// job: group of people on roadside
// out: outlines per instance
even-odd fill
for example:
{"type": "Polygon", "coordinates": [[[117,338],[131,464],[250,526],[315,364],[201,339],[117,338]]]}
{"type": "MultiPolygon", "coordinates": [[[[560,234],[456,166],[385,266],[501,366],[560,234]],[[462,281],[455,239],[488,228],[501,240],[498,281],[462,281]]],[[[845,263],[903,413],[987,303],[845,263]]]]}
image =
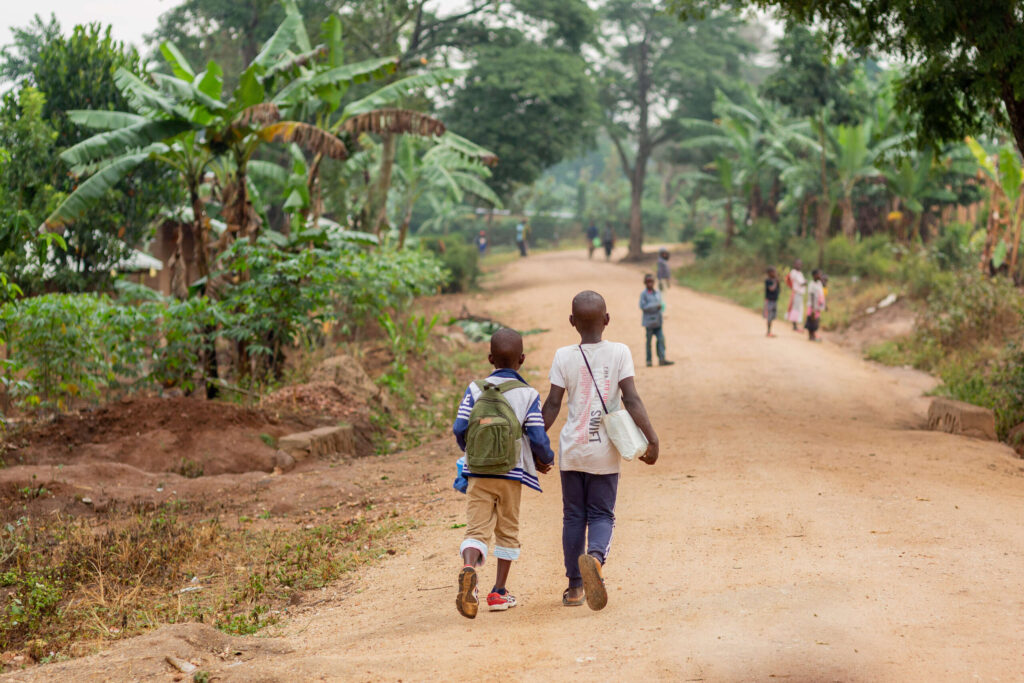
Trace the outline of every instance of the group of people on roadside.
{"type": "Polygon", "coordinates": [[[564,566],[568,585],[560,597],[563,607],[586,605],[600,611],[609,600],[602,575],[610,550],[620,469],[620,453],[610,439],[603,416],[624,409],[648,443],[639,459],[651,466],[658,460],[659,442],[634,382],[634,366],[628,346],[602,339],[610,319],[604,298],[595,291],[582,291],[573,298],[569,322],[579,335],[578,343],[558,348],[550,366],[550,390],[545,401],[518,373],[525,360],[522,336],[512,329],[499,329],[491,338],[488,360],[495,370],[490,375],[469,385],[459,406],[452,431],[464,455],[457,463],[458,474],[453,487],[467,495],[465,535],[459,549],[462,565],[457,578],[456,608],[463,617],[476,618],[484,598],[478,594],[479,572],[488,555],[492,537],[497,569],[494,583],[484,600],[489,611],[506,611],[519,603],[506,586],[512,563],[520,557],[519,524],[520,504],[523,486],[541,491],[540,476],[553,469],[554,455],[546,433],[560,413],[563,402],[568,403],[568,416],[559,438],[559,474],[561,482],[563,518],[561,532],[564,566]]]}
{"type": "Polygon", "coordinates": [[[599,247],[604,249],[606,260],[610,260],[611,255],[615,244],[615,233],[611,222],[607,222],[603,231],[599,231],[596,222],[591,221],[585,232],[588,252],[588,258],[592,258],[595,251],[599,247]]]}
{"type": "MultiPolygon", "coordinates": [[[[819,267],[812,270],[812,280],[808,282],[803,272],[802,259],[796,258],[784,281],[790,290],[790,297],[785,319],[791,323],[794,331],[799,331],[801,323],[808,333],[810,341],[821,341],[817,335],[822,313],[826,310],[828,278],[819,267]]],[[[766,336],[773,337],[772,324],[777,316],[778,299],[781,286],[775,267],[768,267],[766,271],[763,312],[767,325],[766,336]]]]}
{"type": "MultiPolygon", "coordinates": [[[[515,242],[522,258],[528,256],[528,239],[530,231],[529,222],[524,220],[517,223],[515,230],[515,242]]],[[[484,230],[480,230],[475,240],[475,244],[481,257],[485,255],[489,247],[487,232],[484,230]]]]}

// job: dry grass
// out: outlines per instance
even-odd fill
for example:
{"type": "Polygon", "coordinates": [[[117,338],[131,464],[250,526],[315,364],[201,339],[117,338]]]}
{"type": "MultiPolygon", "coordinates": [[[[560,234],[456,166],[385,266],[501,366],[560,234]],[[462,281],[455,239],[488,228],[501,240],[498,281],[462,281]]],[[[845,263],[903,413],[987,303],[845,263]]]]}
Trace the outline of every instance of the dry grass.
{"type": "Polygon", "coordinates": [[[252,633],[277,620],[298,593],[322,587],[365,564],[393,552],[388,546],[390,535],[416,525],[412,519],[400,519],[395,512],[372,521],[364,517],[341,524],[307,524],[299,529],[283,520],[266,521],[261,527],[245,518],[233,529],[216,520],[188,520],[179,509],[167,507],[134,517],[115,528],[102,528],[89,521],[64,519],[43,523],[21,520],[0,530],[0,597],[6,606],[0,616],[0,650],[28,653],[36,660],[82,654],[110,640],[130,636],[162,624],[189,621],[207,622],[231,633],[252,633]]]}

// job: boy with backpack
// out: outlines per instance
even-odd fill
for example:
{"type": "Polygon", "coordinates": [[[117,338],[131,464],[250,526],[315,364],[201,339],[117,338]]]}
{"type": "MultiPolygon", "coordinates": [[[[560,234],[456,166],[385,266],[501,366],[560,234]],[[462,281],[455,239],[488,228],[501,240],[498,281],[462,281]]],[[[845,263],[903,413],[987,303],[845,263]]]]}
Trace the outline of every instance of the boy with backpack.
{"type": "Polygon", "coordinates": [[[551,389],[543,407],[544,425],[549,428],[558,417],[564,397],[568,397],[568,417],[559,437],[559,465],[563,499],[563,551],[568,587],[562,595],[563,606],[578,606],[586,602],[592,610],[601,610],[608,602],[602,571],[610,549],[620,467],[620,455],[611,442],[603,422],[603,414],[624,407],[648,441],[648,448],[641,461],[653,466],[659,455],[659,442],[634,383],[634,366],[629,348],[623,344],[602,340],[603,333],[610,320],[605,301],[598,292],[584,291],[574,297],[569,322],[580,334],[580,344],[560,348],[555,354],[550,372],[551,389]]]}
{"type": "Polygon", "coordinates": [[[475,618],[479,607],[476,570],[484,564],[492,534],[495,540],[494,554],[497,559],[497,572],[494,585],[486,598],[490,611],[502,611],[516,606],[516,599],[505,589],[511,563],[521,555],[518,535],[520,498],[523,484],[540,492],[538,473],[548,472],[555,458],[545,431],[539,393],[528,385],[517,372],[525,359],[521,334],[505,327],[491,337],[489,360],[496,370],[487,378],[470,384],[459,407],[453,429],[458,445],[465,453],[461,474],[467,478],[467,521],[465,537],[460,550],[464,566],[458,577],[457,610],[466,618],[475,618]]]}

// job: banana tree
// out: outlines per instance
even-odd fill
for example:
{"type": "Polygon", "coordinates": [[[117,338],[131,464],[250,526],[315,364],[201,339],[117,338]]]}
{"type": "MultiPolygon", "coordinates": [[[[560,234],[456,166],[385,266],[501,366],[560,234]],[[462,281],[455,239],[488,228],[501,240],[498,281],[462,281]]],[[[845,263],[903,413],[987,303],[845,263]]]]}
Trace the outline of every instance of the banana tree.
{"type": "Polygon", "coordinates": [[[902,235],[905,222],[901,222],[899,238],[918,239],[921,235],[921,226],[927,203],[956,200],[956,195],[941,184],[940,167],[933,149],[927,149],[904,156],[896,163],[882,170],[894,200],[894,210],[900,213],[907,209],[911,214],[909,235],[902,235]]]}
{"type": "Polygon", "coordinates": [[[395,173],[399,190],[394,206],[397,221],[400,225],[398,248],[402,248],[406,241],[414,207],[419,200],[430,195],[449,198],[456,204],[461,203],[466,193],[472,194],[500,209],[502,204],[499,198],[484,181],[490,174],[487,164],[496,162],[496,157],[489,151],[455,134],[448,132],[433,144],[421,138],[403,137],[397,145],[395,173]]]}
{"type": "MultiPolygon", "coordinates": [[[[326,60],[304,62],[296,67],[294,79],[276,95],[274,100],[280,107],[301,113],[301,118],[315,118],[317,126],[343,138],[353,145],[360,135],[368,133],[382,137],[382,146],[377,183],[371,189],[367,204],[373,215],[368,220],[378,234],[386,218],[387,192],[390,187],[397,137],[402,135],[439,136],[445,133],[444,124],[432,117],[411,109],[395,108],[398,102],[424,90],[449,83],[462,72],[454,69],[437,69],[393,80],[360,98],[342,105],[353,86],[381,78],[394,78],[399,61],[397,56],[373,59],[355,64],[343,64],[344,53],[340,21],[335,15],[324,23],[321,31],[326,60]]],[[[319,178],[324,154],[315,154],[309,166],[307,188],[311,197],[312,223],[317,223],[321,209],[319,178]]]]}
{"type": "MultiPolygon", "coordinates": [[[[163,164],[181,177],[192,206],[191,240],[195,246],[195,260],[201,280],[210,274],[210,220],[199,190],[215,162],[223,172],[220,193],[222,212],[227,228],[217,247],[222,247],[237,235],[254,236],[261,222],[252,206],[246,166],[259,147],[271,142],[296,143],[314,153],[344,159],[348,148],[334,135],[305,122],[282,119],[282,109],[273,100],[274,93],[286,88],[294,71],[320,53],[312,50],[297,55],[291,48],[308,48],[308,40],[303,40],[302,21],[293,0],[285,3],[287,11],[285,20],[240,77],[238,85],[228,98],[223,97],[222,69],[213,61],[198,74],[172,44],[166,43],[160,48],[172,74],[153,74],[153,83],[147,83],[122,68],[115,75],[115,82],[134,111],[128,112],[77,111],[68,113],[76,123],[103,131],[65,151],[61,156],[77,177],[89,177],[45,220],[45,228],[58,231],[78,217],[120,179],[148,160],[163,164]]],[[[185,233],[181,231],[174,263],[183,268],[185,233]]]]}
{"type": "Polygon", "coordinates": [[[853,209],[853,195],[859,184],[866,179],[878,177],[882,175],[876,166],[886,152],[904,141],[904,135],[898,135],[879,140],[872,138],[873,121],[869,119],[857,125],[838,125],[829,137],[827,149],[835,179],[834,191],[841,213],[841,226],[843,235],[852,240],[856,232],[856,220],[853,209]]]}
{"type": "Polygon", "coordinates": [[[1019,155],[1011,145],[1003,145],[992,157],[976,139],[967,137],[967,143],[983,173],[990,192],[991,205],[986,240],[980,265],[983,272],[987,271],[990,265],[997,271],[1009,257],[1009,273],[1016,275],[1022,224],[1024,220],[1024,173],[1019,155]]]}

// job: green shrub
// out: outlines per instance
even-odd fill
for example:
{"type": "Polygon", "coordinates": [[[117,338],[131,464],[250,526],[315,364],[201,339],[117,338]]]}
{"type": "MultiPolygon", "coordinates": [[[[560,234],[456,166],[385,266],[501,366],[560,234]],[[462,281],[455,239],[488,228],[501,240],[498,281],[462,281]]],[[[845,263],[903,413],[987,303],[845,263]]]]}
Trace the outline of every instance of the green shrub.
{"type": "Polygon", "coordinates": [[[699,259],[706,259],[717,248],[722,241],[723,237],[719,231],[713,228],[705,228],[694,237],[693,243],[695,256],[699,259]]]}
{"type": "Polygon", "coordinates": [[[466,243],[460,236],[424,239],[420,242],[437,258],[448,273],[443,286],[443,291],[450,293],[469,291],[475,285],[479,275],[479,252],[474,245],[466,243]]]}
{"type": "Polygon", "coordinates": [[[942,281],[929,295],[925,313],[919,320],[916,333],[919,338],[931,339],[946,349],[970,348],[982,342],[1001,338],[1017,328],[1020,323],[1022,312],[1022,298],[1009,280],[1001,277],[989,278],[972,271],[959,272],[952,281],[942,281]]]}
{"type": "Polygon", "coordinates": [[[971,240],[973,229],[970,224],[954,222],[943,227],[942,232],[931,247],[931,252],[934,260],[943,270],[951,270],[966,267],[976,260],[977,256],[971,246],[971,240]]]}
{"type": "Polygon", "coordinates": [[[4,381],[14,398],[29,408],[64,410],[74,399],[96,400],[104,389],[116,383],[120,374],[137,365],[144,357],[139,345],[147,327],[143,316],[134,311],[121,311],[108,297],[90,294],[49,294],[6,304],[0,311],[4,341],[7,345],[8,362],[5,368],[4,381]]]}

